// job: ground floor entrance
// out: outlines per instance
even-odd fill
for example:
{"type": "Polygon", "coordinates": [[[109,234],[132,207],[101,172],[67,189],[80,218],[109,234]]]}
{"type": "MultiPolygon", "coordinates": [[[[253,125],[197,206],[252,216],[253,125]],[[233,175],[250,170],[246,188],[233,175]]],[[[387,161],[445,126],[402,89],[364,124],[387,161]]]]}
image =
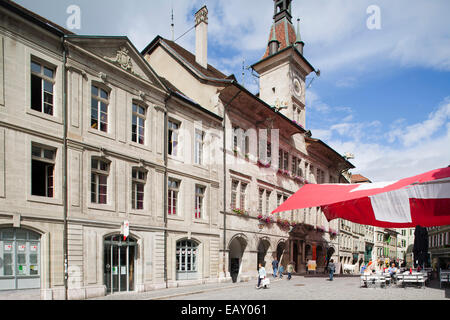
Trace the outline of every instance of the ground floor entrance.
{"type": "Polygon", "coordinates": [[[20,228],[0,228],[0,290],[33,289],[40,288],[41,265],[40,258],[40,235],[36,232],[20,228]]]}
{"type": "Polygon", "coordinates": [[[104,239],[104,284],[106,285],[107,293],[108,294],[119,292],[134,291],[134,287],[135,283],[134,278],[135,263],[137,248],[137,243],[135,239],[131,238],[124,240],[122,235],[113,235],[104,239]]]}

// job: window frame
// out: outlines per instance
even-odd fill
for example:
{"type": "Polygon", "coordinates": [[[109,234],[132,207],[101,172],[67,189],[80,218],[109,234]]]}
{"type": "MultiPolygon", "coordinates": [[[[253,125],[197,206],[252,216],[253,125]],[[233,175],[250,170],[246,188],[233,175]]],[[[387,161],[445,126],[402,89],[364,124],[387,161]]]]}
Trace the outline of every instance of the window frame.
{"type": "Polygon", "coordinates": [[[56,83],[57,67],[52,64],[41,59],[38,59],[32,56],[30,60],[30,109],[37,112],[51,116],[55,116],[55,87],[56,83]],[[33,108],[33,76],[40,78],[41,93],[40,110],[33,108]],[[44,82],[46,81],[52,84],[52,90],[51,94],[52,98],[51,108],[51,112],[45,112],[45,104],[51,105],[45,102],[45,93],[49,93],[45,91],[45,87],[44,82]],[[52,71],[53,77],[51,78],[45,74],[45,68],[52,71]],[[39,73],[33,70],[33,64],[39,65],[40,69],[39,73]]]}
{"type": "Polygon", "coordinates": [[[33,170],[33,161],[38,161],[46,164],[44,171],[45,179],[45,194],[44,196],[33,194],[33,172],[31,172],[31,195],[33,196],[49,198],[55,198],[55,178],[56,162],[56,158],[57,148],[45,146],[40,144],[32,143],[31,146],[31,165],[33,170]],[[52,152],[52,160],[45,156],[45,151],[52,152]],[[33,148],[40,150],[40,157],[33,154],[34,153],[33,148]],[[52,183],[51,190],[51,195],[49,195],[49,178],[51,177],[52,183]],[[48,171],[49,168],[52,168],[52,175],[50,177],[48,171]]]}
{"type": "Polygon", "coordinates": [[[131,182],[132,180],[131,199],[131,204],[132,210],[135,210],[141,212],[145,210],[145,187],[146,187],[148,171],[142,168],[138,167],[133,167],[132,169],[131,182]],[[138,200],[138,194],[141,193],[142,195],[142,199],[141,201],[138,200]],[[141,203],[142,203],[142,207],[140,209],[137,205],[140,201],[141,203]],[[137,190],[137,186],[142,186],[142,191],[137,190]],[[143,174],[143,178],[139,177],[139,174],[143,174]],[[134,175],[136,172],[136,176],[134,175]]]}
{"type": "Polygon", "coordinates": [[[168,178],[168,190],[167,215],[173,217],[179,216],[177,213],[177,209],[179,208],[178,203],[179,205],[179,196],[181,181],[177,179],[173,178],[168,178]],[[171,186],[171,183],[176,185],[176,187],[171,186]]]}
{"type": "Polygon", "coordinates": [[[111,167],[111,162],[107,159],[95,157],[91,157],[91,169],[90,173],[91,177],[91,187],[90,194],[91,192],[90,202],[91,204],[102,205],[107,205],[109,197],[108,194],[109,189],[108,187],[108,183],[111,167]],[[103,195],[100,192],[101,185],[106,187],[106,191],[103,195]],[[106,170],[99,169],[101,162],[107,166],[106,170]],[[105,177],[107,183],[101,184],[100,182],[100,177],[105,177]],[[105,201],[103,202],[100,201],[100,196],[105,195],[105,201]],[[93,166],[93,161],[97,161],[97,166],[95,169],[93,166]],[[95,196],[95,201],[92,201],[94,194],[95,196]],[[93,185],[95,185],[95,192],[93,189],[93,185]]]}
{"type": "Polygon", "coordinates": [[[137,101],[132,101],[131,124],[131,141],[142,146],[146,146],[146,134],[148,107],[144,104],[137,101]],[[138,121],[142,119],[143,123],[142,129],[143,129],[142,136],[140,132],[141,127],[138,121]],[[143,114],[139,112],[140,107],[143,111],[143,114]],[[133,123],[136,118],[136,124],[133,123]],[[143,138],[141,143],[140,138],[143,138]],[[135,136],[135,140],[132,138],[135,136]],[[136,132],[132,131],[136,130],[136,132]]]}
{"type": "Polygon", "coordinates": [[[179,131],[181,127],[181,122],[177,120],[173,119],[169,119],[168,122],[168,128],[167,126],[168,133],[167,137],[168,139],[167,144],[168,142],[168,148],[167,152],[169,156],[175,157],[179,157],[179,140],[180,134],[179,136],[179,131]],[[175,133],[176,140],[173,139],[174,133],[175,133]],[[174,144],[175,142],[175,146],[174,148],[174,144]],[[176,126],[176,128],[173,127],[176,126]]]}
{"type": "Polygon", "coordinates": [[[206,194],[206,187],[202,185],[195,185],[195,189],[194,210],[194,219],[197,220],[204,220],[205,218],[205,205],[204,201],[206,194]],[[197,191],[200,190],[200,192],[197,191]]]}
{"type": "Polygon", "coordinates": [[[90,110],[90,129],[107,134],[110,132],[109,119],[110,121],[110,104],[111,90],[107,87],[97,83],[91,83],[90,99],[91,97],[90,110]],[[93,119],[94,121],[93,114],[93,100],[96,100],[97,104],[96,108],[97,110],[97,127],[93,127],[93,119]],[[104,112],[106,115],[106,122],[101,122],[101,116],[102,112],[101,108],[102,107],[101,103],[104,103],[106,107],[106,112],[104,112]],[[107,94],[107,98],[100,97],[103,90],[107,94]],[[94,97],[93,88],[96,88],[98,92],[97,96],[94,97]],[[101,125],[104,123],[106,127],[106,130],[102,130],[101,125]]]}

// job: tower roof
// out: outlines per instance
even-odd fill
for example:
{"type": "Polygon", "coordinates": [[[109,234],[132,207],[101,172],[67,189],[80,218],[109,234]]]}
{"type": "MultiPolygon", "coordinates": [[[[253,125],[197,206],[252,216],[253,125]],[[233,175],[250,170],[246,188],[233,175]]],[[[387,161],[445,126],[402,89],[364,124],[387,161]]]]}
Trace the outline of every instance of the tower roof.
{"type": "MultiPolygon", "coordinates": [[[[280,51],[289,46],[295,44],[297,37],[296,33],[295,28],[285,17],[277,22],[275,22],[273,27],[271,27],[269,38],[269,43],[274,38],[280,43],[279,50],[280,51]],[[275,29],[275,34],[274,32],[275,29]]],[[[269,47],[267,47],[266,51],[262,59],[268,58],[269,54],[269,47]]]]}

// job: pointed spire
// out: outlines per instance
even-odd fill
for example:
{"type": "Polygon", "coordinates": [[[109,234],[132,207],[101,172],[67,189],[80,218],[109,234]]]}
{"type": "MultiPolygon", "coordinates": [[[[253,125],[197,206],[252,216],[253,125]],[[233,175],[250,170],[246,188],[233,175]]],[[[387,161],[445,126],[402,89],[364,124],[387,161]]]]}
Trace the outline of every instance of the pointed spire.
{"type": "Polygon", "coordinates": [[[276,30],[275,23],[274,21],[273,25],[271,33],[272,33],[272,36],[269,42],[269,55],[272,55],[279,51],[278,50],[280,45],[280,43],[276,37],[276,30]]]}
{"type": "Polygon", "coordinates": [[[304,42],[302,41],[300,31],[300,18],[297,19],[297,24],[296,39],[295,46],[299,52],[303,55],[304,42]]]}

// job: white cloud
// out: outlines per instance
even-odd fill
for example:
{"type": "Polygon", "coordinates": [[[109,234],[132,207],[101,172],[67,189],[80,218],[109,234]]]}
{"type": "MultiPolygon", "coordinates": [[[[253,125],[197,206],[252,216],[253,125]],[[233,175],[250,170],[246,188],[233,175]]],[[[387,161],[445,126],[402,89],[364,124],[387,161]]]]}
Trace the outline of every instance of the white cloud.
{"type": "MultiPolygon", "coordinates": [[[[437,132],[443,127],[450,122],[450,98],[446,98],[444,102],[440,105],[436,111],[431,113],[428,117],[428,119],[420,123],[415,124],[402,128],[397,126],[388,133],[388,138],[391,143],[397,139],[401,141],[404,146],[408,146],[430,140],[436,132],[437,132]]],[[[404,121],[400,122],[404,124],[404,121]]]]}
{"type": "Polygon", "coordinates": [[[327,128],[312,129],[313,136],[320,138],[341,154],[348,152],[355,154],[355,159],[350,161],[355,165],[354,173],[360,173],[374,181],[385,181],[403,178],[450,165],[450,99],[446,98],[435,111],[431,113],[426,120],[407,126],[405,119],[399,119],[391,124],[391,129],[387,134],[381,135],[379,130],[382,129],[382,124],[377,120],[367,123],[336,123],[327,128]],[[401,143],[395,143],[398,139],[401,143]]]}

